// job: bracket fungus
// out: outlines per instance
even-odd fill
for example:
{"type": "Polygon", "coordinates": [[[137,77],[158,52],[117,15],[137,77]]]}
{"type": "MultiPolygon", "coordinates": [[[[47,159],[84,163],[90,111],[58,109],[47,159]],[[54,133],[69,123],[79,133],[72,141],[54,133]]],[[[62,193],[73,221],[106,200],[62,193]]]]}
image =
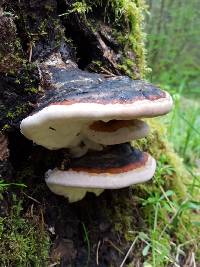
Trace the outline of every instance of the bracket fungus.
{"type": "Polygon", "coordinates": [[[79,158],[71,160],[70,165],[68,166],[62,166],[60,169],[56,168],[47,172],[46,175],[46,181],[50,189],[57,194],[67,196],[71,201],[75,201],[85,196],[86,190],[82,190],[87,187],[87,191],[94,192],[97,194],[101,193],[105,189],[115,189],[127,187],[133,184],[143,182],[149,180],[153,175],[155,171],[156,163],[154,159],[148,154],[140,151],[134,148],[128,143],[127,143],[105,147],[102,151],[91,151],[79,158]],[[80,188],[76,191],[71,189],[80,188]]]}
{"type": "Polygon", "coordinates": [[[154,174],[156,166],[155,160],[148,154],[137,150],[131,147],[127,142],[144,137],[148,134],[148,125],[140,119],[142,118],[153,117],[164,115],[172,109],[172,100],[170,95],[166,92],[143,80],[133,80],[125,76],[121,76],[106,78],[103,75],[91,73],[78,69],[75,65],[69,66],[65,63],[55,59],[55,57],[41,64],[41,68],[42,76],[46,78],[43,86],[45,94],[40,100],[35,111],[21,122],[21,132],[29,139],[35,143],[51,150],[66,149],[71,153],[70,163],[65,166],[62,164],[54,169],[46,172],[46,183],[53,192],[68,197],[70,202],[82,199],[87,191],[91,191],[99,194],[105,189],[112,189],[125,187],[151,179],[154,174]]]}
{"type": "Polygon", "coordinates": [[[142,138],[148,135],[149,129],[148,125],[143,121],[134,119],[135,120],[112,120],[108,122],[100,121],[96,121],[86,127],[83,131],[84,135],[85,135],[91,140],[97,143],[104,145],[113,145],[128,142],[131,140],[134,140],[142,138]]]}

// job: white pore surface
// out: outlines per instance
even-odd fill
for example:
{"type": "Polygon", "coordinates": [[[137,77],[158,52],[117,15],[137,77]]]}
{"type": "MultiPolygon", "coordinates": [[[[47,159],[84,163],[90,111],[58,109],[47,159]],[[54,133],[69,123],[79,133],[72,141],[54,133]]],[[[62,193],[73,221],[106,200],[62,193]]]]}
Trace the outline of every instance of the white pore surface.
{"type": "Polygon", "coordinates": [[[111,189],[117,189],[127,187],[131,185],[144,182],[152,178],[155,172],[156,166],[156,161],[148,154],[148,159],[145,166],[127,172],[115,174],[107,173],[103,173],[99,174],[95,173],[90,173],[82,171],[78,172],[74,170],[70,169],[66,171],[62,171],[57,169],[49,170],[46,174],[46,182],[51,191],[57,194],[65,196],[67,188],[67,192],[70,187],[82,188],[111,189]]]}
{"type": "Polygon", "coordinates": [[[34,114],[22,120],[21,125],[20,125],[22,134],[32,141],[49,149],[58,149],[77,145],[80,141],[79,133],[82,129],[84,125],[91,121],[101,120],[106,122],[113,119],[121,120],[123,119],[128,120],[136,118],[153,117],[168,113],[172,107],[172,100],[170,95],[166,92],[166,98],[164,98],[152,101],[148,100],[138,100],[131,104],[105,104],[105,105],[97,103],[77,103],[69,105],[50,105],[34,114]],[[54,128],[55,130],[49,129],[54,128]]]}
{"type": "Polygon", "coordinates": [[[88,139],[87,137],[83,136],[81,138],[82,142],[76,146],[70,147],[69,152],[71,157],[76,158],[80,157],[84,155],[88,152],[89,149],[97,151],[99,151],[103,150],[103,146],[100,144],[94,142],[88,139]]]}
{"type": "Polygon", "coordinates": [[[68,199],[68,200],[70,203],[78,201],[84,198],[87,192],[89,192],[93,193],[97,196],[98,196],[105,190],[103,189],[99,189],[85,188],[69,187],[70,188],[65,187],[65,191],[62,190],[62,186],[58,185],[55,185],[54,187],[54,191],[52,191],[56,194],[61,195],[68,199]]]}
{"type": "Polygon", "coordinates": [[[86,122],[69,119],[67,119],[58,112],[52,113],[52,107],[50,112],[44,109],[38,113],[28,117],[21,122],[21,131],[27,138],[31,140],[35,143],[43,146],[51,150],[75,146],[79,144],[81,140],[80,134],[82,127],[86,122]]]}
{"type": "Polygon", "coordinates": [[[106,145],[110,145],[119,144],[142,138],[148,135],[149,129],[148,125],[144,122],[139,120],[135,120],[134,125],[125,126],[120,128],[115,131],[110,132],[100,131],[96,131],[92,129],[88,126],[83,132],[88,138],[89,139],[100,144],[106,145]]]}

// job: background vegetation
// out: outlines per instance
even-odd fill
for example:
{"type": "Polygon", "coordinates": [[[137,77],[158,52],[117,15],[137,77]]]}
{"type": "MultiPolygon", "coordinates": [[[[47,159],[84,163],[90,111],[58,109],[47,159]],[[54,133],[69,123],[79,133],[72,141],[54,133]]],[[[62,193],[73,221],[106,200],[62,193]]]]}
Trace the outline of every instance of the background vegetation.
{"type": "Polygon", "coordinates": [[[200,36],[199,32],[200,24],[200,2],[197,0],[188,1],[168,0],[148,0],[149,12],[146,17],[146,22],[148,58],[149,65],[152,69],[149,79],[160,84],[174,95],[175,107],[169,122],[169,136],[173,143],[176,149],[182,156],[186,162],[192,165],[199,165],[198,161],[200,157],[200,145],[199,138],[200,132],[199,130],[200,120],[199,116],[200,112],[200,78],[199,74],[200,68],[199,60],[200,56],[200,36]]]}
{"type": "Polygon", "coordinates": [[[177,91],[181,84],[185,93],[192,94],[199,94],[199,87],[200,79],[199,75],[200,67],[199,63],[200,53],[199,47],[200,43],[199,26],[200,28],[200,2],[196,0],[189,1],[185,0],[148,0],[149,7],[146,19],[147,44],[149,65],[152,67],[151,78],[154,81],[158,81],[176,89],[177,91]]]}
{"type": "MultiPolygon", "coordinates": [[[[147,0],[149,7],[146,16],[146,28],[147,38],[146,42],[148,66],[152,69],[148,76],[149,80],[167,90],[172,94],[174,101],[174,107],[172,112],[162,120],[161,124],[167,126],[167,131],[162,133],[159,129],[158,132],[170,141],[180,157],[175,159],[174,155],[170,154],[166,150],[163,155],[159,158],[157,173],[155,179],[156,186],[155,193],[144,202],[154,206],[154,216],[150,215],[150,218],[154,221],[152,228],[153,234],[151,237],[151,243],[153,247],[159,244],[160,250],[157,248],[152,249],[151,260],[147,262],[152,266],[166,266],[170,265],[170,261],[173,262],[172,266],[185,266],[184,263],[177,262],[177,253],[173,254],[174,249],[182,248],[182,256],[189,250],[188,258],[186,262],[187,266],[195,266],[200,263],[199,233],[200,219],[199,215],[200,205],[199,199],[200,187],[200,82],[200,78],[199,74],[200,66],[199,62],[200,54],[200,37],[199,33],[200,19],[200,2],[196,0],[191,1],[183,0],[179,1],[163,0],[147,0]],[[164,205],[169,205],[177,210],[167,223],[176,229],[176,246],[172,240],[173,234],[166,231],[160,233],[159,229],[168,215],[164,212],[169,209],[164,205]],[[168,201],[167,195],[176,195],[182,190],[176,190],[178,180],[185,188],[185,194],[180,201],[172,200],[171,205],[168,201]],[[170,175],[175,178],[173,171],[178,177],[174,185],[164,182],[165,191],[159,199],[157,190],[162,184],[158,185],[164,178],[168,180],[170,175]],[[179,227],[174,225],[173,217],[179,220],[179,227]],[[163,237],[162,243],[159,239],[155,232],[163,237]],[[177,173],[178,168],[182,173],[177,173]],[[163,206],[159,205],[164,201],[163,206]],[[158,205],[160,208],[157,214],[158,205]],[[185,213],[183,218],[182,210],[185,213]],[[161,179],[159,183],[159,176],[161,179]]],[[[167,147],[169,150],[169,143],[167,147]]]]}
{"type": "Polygon", "coordinates": [[[199,33],[200,21],[200,2],[197,0],[190,1],[184,0],[179,1],[163,0],[153,1],[155,0],[148,0],[149,8],[146,18],[146,23],[148,59],[148,63],[152,70],[149,75],[149,79],[154,82],[159,84],[163,87],[171,92],[174,98],[175,105],[174,110],[168,118],[169,126],[169,135],[170,139],[174,144],[175,148],[188,164],[199,167],[200,149],[200,140],[199,142],[200,133],[199,129],[200,123],[200,78],[199,74],[200,68],[199,60],[200,56],[200,37],[199,33]]]}

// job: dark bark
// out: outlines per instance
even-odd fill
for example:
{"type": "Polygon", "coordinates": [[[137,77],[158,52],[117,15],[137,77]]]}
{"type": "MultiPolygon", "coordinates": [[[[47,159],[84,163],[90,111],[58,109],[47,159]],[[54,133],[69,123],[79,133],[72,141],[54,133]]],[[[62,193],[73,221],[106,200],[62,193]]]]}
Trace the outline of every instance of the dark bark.
{"type": "Polygon", "coordinates": [[[3,179],[8,179],[12,174],[12,168],[10,164],[8,159],[9,157],[8,138],[5,135],[1,134],[1,131],[0,134],[0,180],[3,179]]]}

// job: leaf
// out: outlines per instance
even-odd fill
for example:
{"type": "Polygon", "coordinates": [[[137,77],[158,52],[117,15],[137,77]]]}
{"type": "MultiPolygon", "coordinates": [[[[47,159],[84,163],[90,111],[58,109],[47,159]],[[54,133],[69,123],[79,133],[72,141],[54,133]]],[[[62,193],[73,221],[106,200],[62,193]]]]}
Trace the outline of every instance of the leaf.
{"type": "Polygon", "coordinates": [[[189,202],[188,207],[191,209],[200,210],[200,202],[189,202]]]}
{"type": "Polygon", "coordinates": [[[192,224],[196,226],[199,226],[200,228],[200,221],[193,221],[192,224]]]}
{"type": "Polygon", "coordinates": [[[171,190],[169,190],[165,192],[165,196],[164,193],[160,198],[160,200],[164,199],[166,195],[168,197],[169,197],[175,194],[175,192],[171,190]]]}
{"type": "Polygon", "coordinates": [[[143,257],[144,256],[147,256],[148,253],[150,248],[150,244],[147,244],[144,248],[142,252],[143,257]]]}
{"type": "Polygon", "coordinates": [[[180,207],[180,210],[185,210],[189,209],[200,210],[200,202],[190,201],[189,201],[185,203],[180,207]]]}
{"type": "Polygon", "coordinates": [[[149,239],[147,234],[146,234],[143,232],[139,232],[139,238],[142,240],[148,240],[149,239]]]}
{"type": "Polygon", "coordinates": [[[165,209],[169,212],[173,212],[173,210],[171,206],[166,202],[164,202],[163,205],[165,209]]]}
{"type": "Polygon", "coordinates": [[[147,262],[144,262],[144,267],[152,267],[152,265],[147,262]]]}

